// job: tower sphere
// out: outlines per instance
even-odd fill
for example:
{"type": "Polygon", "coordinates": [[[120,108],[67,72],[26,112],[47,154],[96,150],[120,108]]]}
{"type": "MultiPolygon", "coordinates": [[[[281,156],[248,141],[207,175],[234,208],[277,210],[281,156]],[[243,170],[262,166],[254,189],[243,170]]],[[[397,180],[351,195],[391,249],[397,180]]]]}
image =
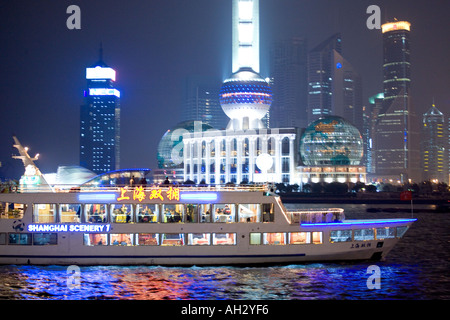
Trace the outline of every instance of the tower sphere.
{"type": "Polygon", "coordinates": [[[344,118],[336,116],[330,116],[316,120],[305,129],[300,141],[300,152],[303,163],[307,166],[340,165],[359,165],[363,154],[363,141],[359,130],[344,118]]]}
{"type": "Polygon", "coordinates": [[[257,73],[250,68],[241,68],[238,72],[234,73],[229,79],[225,80],[220,90],[219,96],[221,106],[226,115],[231,119],[230,123],[233,123],[233,129],[252,128],[259,127],[260,120],[264,117],[270,108],[272,101],[272,91],[268,83],[257,73]]]}

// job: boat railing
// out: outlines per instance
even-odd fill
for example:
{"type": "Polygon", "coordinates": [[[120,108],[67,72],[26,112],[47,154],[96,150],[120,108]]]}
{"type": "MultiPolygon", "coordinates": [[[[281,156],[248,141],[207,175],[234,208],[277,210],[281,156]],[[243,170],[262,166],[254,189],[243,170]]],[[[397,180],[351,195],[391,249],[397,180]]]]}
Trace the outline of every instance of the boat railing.
{"type": "Polygon", "coordinates": [[[341,222],[345,220],[344,210],[340,208],[330,208],[328,209],[306,209],[298,211],[289,211],[287,212],[290,219],[290,223],[293,224],[299,223],[301,224],[322,223],[341,222]]]}
{"type": "Polygon", "coordinates": [[[172,184],[168,185],[154,184],[141,185],[137,184],[133,185],[120,185],[108,186],[96,185],[91,185],[76,186],[70,185],[36,185],[29,187],[23,185],[14,188],[10,188],[6,193],[20,193],[43,192],[66,193],[99,192],[119,192],[124,188],[131,190],[138,187],[145,191],[150,191],[156,189],[168,190],[170,187],[177,188],[181,191],[187,192],[188,191],[194,191],[198,192],[205,191],[236,191],[245,192],[266,191],[269,189],[267,185],[228,185],[230,184],[222,185],[184,185],[172,184]]]}

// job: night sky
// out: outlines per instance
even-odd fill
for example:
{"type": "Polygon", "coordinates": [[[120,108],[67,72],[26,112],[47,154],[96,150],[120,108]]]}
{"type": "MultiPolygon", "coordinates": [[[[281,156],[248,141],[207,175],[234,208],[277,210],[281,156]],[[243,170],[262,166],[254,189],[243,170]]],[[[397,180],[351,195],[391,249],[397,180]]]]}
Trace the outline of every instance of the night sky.
{"type": "MultiPolygon", "coordinates": [[[[117,71],[116,87],[121,91],[121,168],[156,168],[156,147],[164,132],[179,122],[182,102],[182,86],[186,76],[197,74],[215,76],[223,79],[231,73],[231,0],[129,0],[125,1],[105,0],[1,0],[0,5],[0,143],[0,178],[19,178],[24,171],[21,161],[10,159],[14,152],[12,134],[16,135],[23,145],[30,147],[30,156],[40,152],[38,165],[43,173],[56,172],[58,165],[79,165],[79,111],[86,85],[85,68],[97,62],[100,43],[103,44],[105,62],[117,71]],[[70,30],[66,27],[67,7],[74,4],[81,8],[81,30],[70,30]]],[[[267,48],[275,41],[295,36],[306,36],[310,49],[336,32],[341,32],[343,40],[343,55],[362,75],[364,103],[371,96],[382,91],[382,30],[370,30],[366,27],[367,7],[374,4],[381,8],[383,23],[394,18],[411,22],[412,88],[414,107],[420,116],[431,106],[433,99],[440,110],[450,117],[450,18],[450,0],[386,0],[260,0],[261,75],[269,77],[267,48]]]]}

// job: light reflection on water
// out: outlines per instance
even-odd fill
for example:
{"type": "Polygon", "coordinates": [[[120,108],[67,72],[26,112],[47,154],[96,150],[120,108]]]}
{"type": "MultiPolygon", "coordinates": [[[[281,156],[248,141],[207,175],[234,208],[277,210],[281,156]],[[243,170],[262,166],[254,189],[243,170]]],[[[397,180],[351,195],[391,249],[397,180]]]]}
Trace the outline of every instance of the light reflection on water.
{"type": "MultiPolygon", "coordinates": [[[[198,300],[202,299],[215,300],[229,299],[236,300],[280,300],[303,299],[450,299],[450,284],[448,274],[450,257],[448,247],[450,243],[449,230],[449,214],[425,213],[416,212],[415,216],[418,220],[384,261],[378,262],[340,263],[318,263],[282,266],[256,267],[173,267],[149,266],[104,266],[80,267],[81,275],[79,288],[70,288],[67,283],[68,278],[67,267],[59,266],[0,266],[0,299],[89,300],[99,299],[130,300],[198,300]],[[367,266],[375,264],[381,268],[381,289],[370,290],[367,286],[367,266]]],[[[361,217],[360,213],[365,211],[365,206],[348,205],[345,209],[348,218],[361,217]]],[[[410,217],[410,213],[379,214],[364,214],[368,218],[410,217]]]]}
{"type": "Polygon", "coordinates": [[[181,300],[211,299],[216,300],[228,299],[237,300],[308,299],[405,299],[403,298],[420,299],[419,295],[410,291],[417,281],[415,268],[393,265],[381,266],[381,290],[368,290],[366,283],[368,262],[357,264],[316,264],[245,268],[229,267],[123,267],[119,266],[99,267],[81,267],[81,278],[80,287],[71,289],[67,284],[66,268],[61,266],[17,266],[3,267],[2,272],[7,275],[8,281],[1,280],[2,299],[69,299],[73,300],[84,299],[181,300]]]}

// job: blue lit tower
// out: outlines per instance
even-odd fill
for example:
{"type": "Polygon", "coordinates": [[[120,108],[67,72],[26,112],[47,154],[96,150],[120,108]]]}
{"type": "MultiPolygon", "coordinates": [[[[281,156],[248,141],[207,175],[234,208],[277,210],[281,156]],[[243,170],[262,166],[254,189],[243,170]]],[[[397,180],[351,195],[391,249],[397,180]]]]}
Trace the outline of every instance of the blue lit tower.
{"type": "Polygon", "coordinates": [[[231,77],[224,81],[219,93],[220,102],[223,110],[230,119],[227,129],[232,130],[241,130],[265,128],[261,120],[269,111],[272,100],[272,91],[269,85],[259,74],[259,0],[233,0],[232,36],[233,40],[233,69],[233,73],[231,77]]]}
{"type": "Polygon", "coordinates": [[[101,47],[99,61],[92,66],[86,69],[87,89],[85,92],[85,104],[81,106],[80,117],[80,165],[98,174],[119,169],[120,149],[120,91],[115,88],[116,71],[103,62],[103,51],[101,47]]]}

